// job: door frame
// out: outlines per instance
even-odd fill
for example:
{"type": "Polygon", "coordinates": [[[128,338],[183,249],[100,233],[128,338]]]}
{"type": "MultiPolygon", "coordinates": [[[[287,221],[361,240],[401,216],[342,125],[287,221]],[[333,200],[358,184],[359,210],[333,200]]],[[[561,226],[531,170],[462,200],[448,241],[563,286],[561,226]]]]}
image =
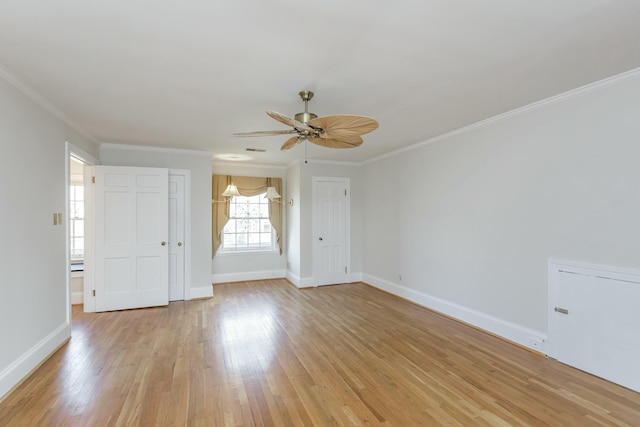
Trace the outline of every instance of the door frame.
{"type": "MultiPolygon", "coordinates": [[[[70,157],[73,156],[85,163],[85,167],[99,164],[98,159],[77,146],[68,141],[65,141],[65,214],[64,218],[65,228],[65,274],[67,301],[66,300],[67,311],[66,318],[69,323],[71,322],[71,282],[70,259],[70,229],[69,225],[70,207],[70,199],[69,188],[71,176],[70,175],[70,157]]],[[[86,261],[87,235],[86,217],[85,220],[85,263],[86,261]]],[[[87,179],[85,168],[84,184],[86,192],[87,179]]],[[[85,218],[88,212],[85,209],[85,218]]]]}
{"type": "Polygon", "coordinates": [[[174,175],[179,175],[184,177],[184,219],[185,217],[184,231],[185,241],[183,242],[184,248],[184,272],[183,293],[185,301],[191,299],[190,293],[191,273],[191,171],[182,169],[169,169],[169,176],[174,175]]]}
{"type": "Polygon", "coordinates": [[[345,199],[345,262],[347,269],[346,277],[348,282],[351,282],[351,229],[350,231],[351,217],[350,207],[351,201],[350,178],[346,177],[332,177],[312,176],[312,249],[313,271],[313,283],[316,288],[318,286],[319,268],[318,262],[319,256],[317,240],[320,227],[319,222],[319,207],[317,201],[318,194],[317,187],[319,182],[335,182],[344,184],[347,192],[345,199]]]}

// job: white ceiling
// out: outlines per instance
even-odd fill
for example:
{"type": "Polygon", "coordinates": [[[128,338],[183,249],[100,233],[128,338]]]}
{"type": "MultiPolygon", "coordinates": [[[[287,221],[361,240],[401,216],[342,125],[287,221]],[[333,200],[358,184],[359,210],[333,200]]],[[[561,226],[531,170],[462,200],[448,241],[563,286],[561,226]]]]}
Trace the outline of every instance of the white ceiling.
{"type": "Polygon", "coordinates": [[[305,88],[316,92],[309,109],[320,116],[332,114],[357,114],[375,117],[381,125],[359,148],[343,150],[329,149],[309,144],[308,158],[360,162],[513,109],[640,66],[640,0],[424,0],[366,1],[224,0],[212,1],[142,0],[0,0],[0,66],[17,80],[26,84],[97,141],[212,151],[213,155],[250,155],[252,163],[285,164],[305,156],[304,144],[285,152],[278,151],[286,137],[236,138],[234,132],[285,129],[283,125],[264,114],[267,108],[291,116],[304,109],[297,93],[305,88]],[[246,147],[265,148],[266,153],[247,153],[246,147]]]}

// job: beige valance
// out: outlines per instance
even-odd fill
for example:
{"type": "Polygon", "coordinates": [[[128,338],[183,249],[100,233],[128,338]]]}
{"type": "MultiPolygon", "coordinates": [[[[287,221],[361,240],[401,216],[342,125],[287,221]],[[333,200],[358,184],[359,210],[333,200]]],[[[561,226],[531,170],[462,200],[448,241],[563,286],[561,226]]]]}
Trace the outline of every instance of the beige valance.
{"type": "MultiPolygon", "coordinates": [[[[238,189],[238,192],[243,196],[256,196],[254,195],[265,193],[269,186],[275,187],[278,194],[282,194],[282,178],[255,177],[220,175],[213,175],[212,180],[212,199],[219,201],[226,200],[222,194],[230,183],[234,183],[238,189]]],[[[222,232],[224,228],[229,220],[229,203],[212,203],[212,226],[213,234],[212,239],[213,251],[214,256],[222,242],[222,232]]],[[[281,233],[282,231],[282,204],[278,202],[269,201],[269,220],[276,233],[276,239],[281,255],[282,251],[281,233]]]]}

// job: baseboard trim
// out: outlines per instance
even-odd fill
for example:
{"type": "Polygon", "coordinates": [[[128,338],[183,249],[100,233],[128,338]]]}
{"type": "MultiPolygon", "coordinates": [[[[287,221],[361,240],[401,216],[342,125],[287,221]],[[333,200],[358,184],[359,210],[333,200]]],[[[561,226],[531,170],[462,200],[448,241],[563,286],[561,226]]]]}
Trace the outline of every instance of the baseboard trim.
{"type": "Polygon", "coordinates": [[[540,353],[541,349],[531,346],[531,338],[543,343],[547,340],[546,333],[538,331],[510,322],[492,316],[427,294],[410,288],[369,275],[364,274],[362,279],[365,283],[384,291],[408,300],[424,307],[451,317],[532,350],[540,353]]]}
{"type": "Polygon", "coordinates": [[[67,342],[71,335],[71,328],[69,323],[66,322],[59,326],[39,342],[3,370],[0,373],[0,401],[11,391],[14,389],[66,342],[67,342]]]}
{"type": "Polygon", "coordinates": [[[220,274],[212,274],[212,283],[222,283],[233,282],[248,281],[281,278],[285,278],[286,274],[285,270],[265,270],[261,271],[255,271],[220,274]]]}
{"type": "Polygon", "coordinates": [[[213,297],[214,293],[213,292],[213,287],[214,286],[210,285],[209,286],[190,288],[189,293],[189,300],[207,298],[213,297]]]}
{"type": "MultiPolygon", "coordinates": [[[[299,276],[295,275],[288,271],[287,271],[286,275],[286,279],[296,286],[298,288],[305,288],[314,287],[314,282],[313,277],[300,278],[299,276]]],[[[348,279],[348,283],[354,283],[363,281],[363,274],[359,272],[349,274],[348,279]]]]}
{"type": "Polygon", "coordinates": [[[288,271],[286,273],[286,279],[293,284],[298,288],[306,288],[313,287],[313,277],[302,278],[288,271]]]}
{"type": "Polygon", "coordinates": [[[71,295],[71,304],[73,305],[84,304],[84,292],[72,292],[71,295]]]}
{"type": "Polygon", "coordinates": [[[349,276],[350,283],[362,282],[363,280],[363,274],[360,272],[354,272],[356,273],[351,273],[349,276]]]}

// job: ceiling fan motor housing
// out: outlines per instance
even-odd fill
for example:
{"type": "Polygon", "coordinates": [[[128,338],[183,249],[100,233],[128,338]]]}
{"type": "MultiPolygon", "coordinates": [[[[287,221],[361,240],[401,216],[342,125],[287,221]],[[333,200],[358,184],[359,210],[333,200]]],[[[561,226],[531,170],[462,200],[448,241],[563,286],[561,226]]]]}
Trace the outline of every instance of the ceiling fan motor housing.
{"type": "Polygon", "coordinates": [[[302,113],[298,113],[294,116],[296,120],[306,124],[311,120],[316,118],[318,117],[316,114],[307,112],[300,112],[302,113]]]}

